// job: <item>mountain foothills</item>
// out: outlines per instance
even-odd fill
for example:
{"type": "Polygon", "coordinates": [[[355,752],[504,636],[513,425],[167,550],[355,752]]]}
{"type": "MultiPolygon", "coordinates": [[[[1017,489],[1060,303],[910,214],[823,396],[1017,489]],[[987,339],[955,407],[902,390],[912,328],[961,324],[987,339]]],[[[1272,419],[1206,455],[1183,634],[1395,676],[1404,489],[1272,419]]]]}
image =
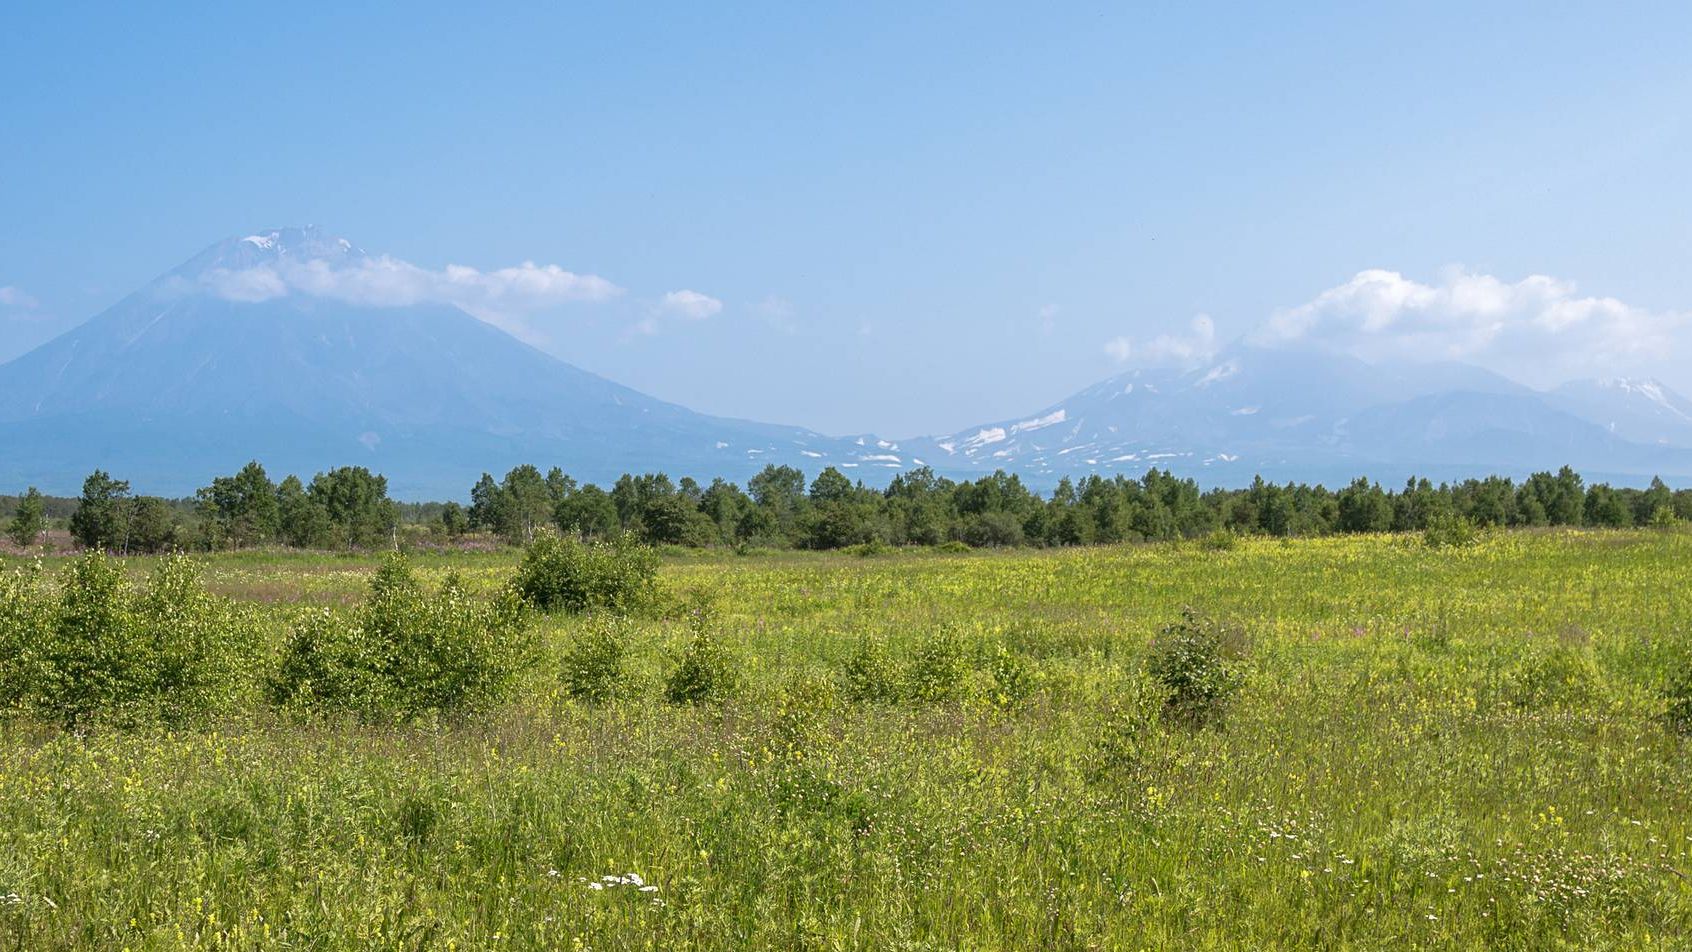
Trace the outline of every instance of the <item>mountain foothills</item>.
{"type": "Polygon", "coordinates": [[[744,481],[771,464],[815,472],[829,466],[874,487],[919,466],[962,479],[1005,470],[1044,490],[1064,476],[1142,474],[1152,466],[1212,485],[1242,486],[1256,476],[1339,484],[1360,473],[1394,484],[1412,473],[1440,478],[1526,473],[1570,464],[1589,476],[1642,485],[1656,474],[1678,482],[1692,476],[1692,403],[1654,380],[1577,381],[1544,393],[1462,364],[1371,365],[1326,352],[1235,344],[1198,369],[1133,369],[1022,418],[979,425],[946,436],[893,440],[871,436],[836,438],[801,428],[709,416],[644,395],[541,352],[454,305],[391,302],[323,292],[336,274],[378,262],[349,241],[309,228],[280,229],[220,242],[60,337],[0,367],[0,482],[70,493],[95,468],[118,472],[154,493],[186,496],[208,477],[257,457],[275,471],[313,473],[353,464],[386,474],[398,499],[460,498],[484,471],[498,473],[527,462],[556,463],[581,480],[609,483],[625,472],[665,472],[744,481]]]}

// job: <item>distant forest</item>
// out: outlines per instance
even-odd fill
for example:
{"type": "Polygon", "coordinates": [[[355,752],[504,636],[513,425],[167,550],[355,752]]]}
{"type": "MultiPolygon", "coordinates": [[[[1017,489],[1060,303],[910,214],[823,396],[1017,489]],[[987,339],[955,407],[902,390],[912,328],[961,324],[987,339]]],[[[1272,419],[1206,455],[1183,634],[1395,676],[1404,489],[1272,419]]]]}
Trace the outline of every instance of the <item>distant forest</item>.
{"type": "Polygon", "coordinates": [[[704,486],[689,476],[676,481],[664,474],[623,475],[609,489],[578,483],[558,468],[516,467],[499,480],[486,473],[470,490],[471,503],[402,503],[388,498],[386,478],[357,466],[317,474],[308,484],[292,474],[275,483],[257,461],[181,500],[131,494],[129,483],[97,470],[86,479],[81,497],[0,496],[0,515],[14,544],[32,546],[52,528],[67,529],[77,545],[126,553],[278,546],[331,549],[484,542],[524,543],[547,530],[592,539],[627,534],[654,545],[836,549],[857,546],[1059,546],[1180,539],[1223,534],[1286,536],[1425,530],[1444,521],[1474,527],[1667,525],[1692,518],[1692,490],[1670,490],[1659,478],[1644,490],[1587,483],[1569,468],[1534,474],[1520,483],[1499,476],[1438,484],[1415,478],[1393,491],[1361,478],[1342,488],[1256,480],[1249,488],[1201,490],[1195,481],[1154,469],[1139,478],[1089,476],[1077,482],[1065,478],[1048,497],[1029,490],[1016,475],[1001,472],[972,481],[952,481],[922,467],[897,476],[885,490],[866,488],[830,466],[811,479],[793,466],[769,466],[742,487],[719,478],[704,486]]]}

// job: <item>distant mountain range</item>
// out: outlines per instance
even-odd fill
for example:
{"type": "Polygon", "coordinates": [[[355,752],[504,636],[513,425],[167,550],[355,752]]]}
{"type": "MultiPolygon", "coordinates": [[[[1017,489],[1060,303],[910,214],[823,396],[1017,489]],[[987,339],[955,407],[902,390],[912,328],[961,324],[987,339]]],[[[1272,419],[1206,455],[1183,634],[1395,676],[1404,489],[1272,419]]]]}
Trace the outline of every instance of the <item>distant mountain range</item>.
{"type": "Polygon", "coordinates": [[[1137,475],[1154,465],[1226,486],[1254,476],[1333,482],[1363,474],[1394,481],[1412,472],[1443,478],[1498,472],[1513,475],[1569,463],[1588,474],[1626,481],[1692,478],[1692,403],[1653,380],[1578,381],[1546,393],[1461,364],[1371,365],[1333,354],[1235,346],[1197,370],[1141,369],[1113,377],[1026,417],[975,426],[950,435],[893,441],[873,436],[831,437],[806,429],[709,416],[641,394],[552,357],[451,305],[372,307],[306,294],[231,294],[227,280],[288,265],[331,269],[358,265],[365,254],[350,242],[309,228],[276,230],[220,242],[71,331],[0,367],[0,486],[73,493],[89,470],[103,467],[149,493],[185,494],[257,457],[274,473],[310,474],[336,465],[359,464],[384,472],[401,498],[460,498],[483,470],[499,473],[521,462],[560,466],[581,480],[608,482],[627,470],[743,480],[768,463],[792,464],[812,474],[828,464],[874,485],[920,464],[959,478],[1006,469],[1041,487],[1090,472],[1137,475]]]}
{"type": "Polygon", "coordinates": [[[1446,479],[1493,473],[1512,475],[1569,464],[1589,475],[1634,483],[1658,474],[1684,481],[1692,472],[1692,404],[1655,380],[1579,381],[1545,394],[1463,363],[1367,364],[1349,357],[1311,350],[1264,349],[1240,343],[1195,370],[1134,370],[1109,379],[1023,418],[976,426],[944,437],[900,442],[899,448],[942,467],[1007,468],[1037,483],[1080,472],[1140,474],[1149,464],[1196,476],[1203,482],[1234,486],[1260,473],[1270,478],[1333,482],[1362,475],[1395,482],[1413,474],[1446,479]]]}

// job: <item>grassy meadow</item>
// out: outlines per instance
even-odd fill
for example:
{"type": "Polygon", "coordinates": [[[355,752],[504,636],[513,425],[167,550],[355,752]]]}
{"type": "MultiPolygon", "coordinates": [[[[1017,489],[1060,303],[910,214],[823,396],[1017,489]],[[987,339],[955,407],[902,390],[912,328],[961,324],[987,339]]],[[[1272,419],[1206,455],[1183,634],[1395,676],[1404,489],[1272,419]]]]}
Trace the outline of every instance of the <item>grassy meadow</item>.
{"type": "MultiPolygon", "coordinates": [[[[1409,535],[977,552],[666,554],[659,576],[668,607],[619,622],[561,614],[538,617],[539,649],[509,701],[475,716],[400,726],[271,710],[260,695],[261,670],[237,713],[191,729],[67,731],[24,717],[0,724],[0,949],[1406,949],[1688,949],[1692,938],[1692,740],[1666,723],[1664,688],[1692,665],[1692,532],[1674,530],[1499,532],[1468,548],[1437,549],[1409,535]],[[1145,673],[1150,644],[1190,606],[1236,624],[1245,637],[1234,696],[1202,727],[1163,717],[1158,682],[1145,673]],[[625,698],[595,705],[570,697],[559,675],[572,644],[609,624],[628,648],[633,681],[625,698]],[[692,631],[706,625],[726,647],[740,690],[720,705],[668,704],[662,686],[692,631]],[[882,701],[851,689],[868,651],[910,689],[882,701]]],[[[303,611],[359,603],[378,557],[251,552],[200,558],[205,585],[253,611],[275,647],[303,611]]],[[[412,564],[429,581],[456,571],[474,591],[494,592],[514,574],[518,552],[419,553],[412,564]]],[[[150,560],[131,559],[124,571],[144,578],[150,560]]]]}

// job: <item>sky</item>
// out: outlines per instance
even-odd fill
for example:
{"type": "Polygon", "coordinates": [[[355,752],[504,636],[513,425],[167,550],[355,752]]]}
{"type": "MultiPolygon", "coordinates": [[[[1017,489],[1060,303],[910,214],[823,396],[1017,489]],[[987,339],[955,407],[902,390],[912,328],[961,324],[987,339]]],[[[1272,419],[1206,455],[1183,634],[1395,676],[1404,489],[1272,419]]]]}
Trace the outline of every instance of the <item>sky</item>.
{"type": "Polygon", "coordinates": [[[1541,387],[1586,375],[1652,374],[1692,391],[1692,57],[1692,6],[1536,4],[1239,5],[747,4],[726,12],[699,5],[176,5],[167,17],[144,5],[10,5],[0,12],[0,361],[9,359],[86,319],[220,239],[310,222],[351,240],[427,294],[442,295],[574,364],[695,410],[848,433],[918,436],[1028,413],[1136,363],[1199,362],[1234,340],[1310,342],[1362,355],[1468,359],[1541,387]]]}

